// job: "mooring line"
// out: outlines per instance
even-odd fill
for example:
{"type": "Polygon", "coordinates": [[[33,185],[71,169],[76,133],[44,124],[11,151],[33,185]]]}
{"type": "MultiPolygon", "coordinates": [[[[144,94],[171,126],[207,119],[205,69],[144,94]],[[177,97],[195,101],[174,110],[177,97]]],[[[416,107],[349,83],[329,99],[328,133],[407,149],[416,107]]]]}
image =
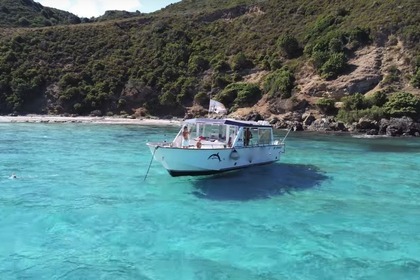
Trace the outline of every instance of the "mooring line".
{"type": "Polygon", "coordinates": [[[147,171],[145,175],[144,180],[145,181],[147,177],[149,172],[154,159],[154,156],[156,151],[159,147],[160,146],[156,146],[153,152],[150,163],[149,164],[147,171]]]}

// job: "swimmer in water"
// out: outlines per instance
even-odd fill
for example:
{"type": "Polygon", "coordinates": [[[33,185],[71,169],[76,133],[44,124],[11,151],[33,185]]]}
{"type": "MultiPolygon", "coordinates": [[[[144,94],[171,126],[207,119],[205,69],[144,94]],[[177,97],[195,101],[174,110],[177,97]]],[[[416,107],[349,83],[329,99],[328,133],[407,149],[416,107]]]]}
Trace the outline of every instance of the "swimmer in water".
{"type": "Polygon", "coordinates": [[[17,177],[15,173],[13,173],[10,177],[10,179],[17,179],[17,177]]]}

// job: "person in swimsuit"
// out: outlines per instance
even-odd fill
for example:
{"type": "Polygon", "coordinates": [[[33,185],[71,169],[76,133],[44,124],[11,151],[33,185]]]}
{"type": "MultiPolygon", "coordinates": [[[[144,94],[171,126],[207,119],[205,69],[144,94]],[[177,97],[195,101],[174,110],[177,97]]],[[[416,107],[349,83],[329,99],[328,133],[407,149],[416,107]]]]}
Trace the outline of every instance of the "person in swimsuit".
{"type": "Polygon", "coordinates": [[[182,134],[182,148],[188,148],[189,146],[189,134],[190,134],[188,130],[188,127],[186,126],[184,126],[182,134]]]}
{"type": "Polygon", "coordinates": [[[244,146],[248,146],[250,142],[250,140],[252,137],[252,133],[248,127],[247,127],[244,133],[244,146]]]}

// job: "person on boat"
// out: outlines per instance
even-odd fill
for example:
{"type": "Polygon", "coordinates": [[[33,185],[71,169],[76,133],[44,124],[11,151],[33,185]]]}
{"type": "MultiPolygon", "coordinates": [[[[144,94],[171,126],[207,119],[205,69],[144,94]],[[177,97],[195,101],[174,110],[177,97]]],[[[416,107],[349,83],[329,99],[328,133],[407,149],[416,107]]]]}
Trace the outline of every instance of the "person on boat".
{"type": "Polygon", "coordinates": [[[201,149],[202,146],[201,139],[200,137],[196,144],[196,148],[199,149],[201,149]]]}
{"type": "Polygon", "coordinates": [[[244,133],[244,146],[249,146],[250,139],[252,139],[252,133],[248,127],[247,127],[244,133]]]}
{"type": "Polygon", "coordinates": [[[182,148],[188,148],[189,146],[189,134],[190,134],[188,130],[188,127],[186,126],[184,126],[182,134],[182,148]]]}
{"type": "Polygon", "coordinates": [[[227,145],[229,148],[232,147],[232,137],[229,137],[227,144],[227,145]]]}

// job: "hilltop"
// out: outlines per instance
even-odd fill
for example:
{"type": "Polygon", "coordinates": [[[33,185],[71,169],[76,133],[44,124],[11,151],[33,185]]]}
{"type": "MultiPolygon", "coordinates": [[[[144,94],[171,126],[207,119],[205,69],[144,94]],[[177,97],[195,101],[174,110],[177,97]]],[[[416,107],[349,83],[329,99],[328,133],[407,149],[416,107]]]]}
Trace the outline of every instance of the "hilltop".
{"type": "Polygon", "coordinates": [[[32,0],[0,0],[0,27],[40,27],[64,24],[76,24],[81,22],[81,19],[75,15],[71,13],[52,8],[46,7],[32,0]]]}
{"type": "MultiPolygon", "coordinates": [[[[0,113],[20,113],[132,115],[183,116],[187,113],[191,116],[205,114],[209,97],[216,98],[230,108],[230,113],[239,117],[254,117],[258,115],[267,119],[286,119],[284,115],[293,112],[301,116],[290,120],[301,120],[304,113],[311,112],[317,118],[323,115],[337,116],[349,123],[358,120],[362,109],[368,117],[376,118],[408,115],[418,119],[420,109],[414,96],[419,95],[420,79],[420,53],[419,2],[414,0],[390,1],[309,1],[239,0],[233,1],[211,0],[184,0],[152,14],[130,13],[107,13],[111,20],[37,28],[0,28],[0,113]],[[391,97],[398,92],[408,94],[409,111],[394,113],[395,106],[407,107],[405,103],[396,105],[391,97]]],[[[14,11],[15,19],[22,15],[14,11]]]]}

